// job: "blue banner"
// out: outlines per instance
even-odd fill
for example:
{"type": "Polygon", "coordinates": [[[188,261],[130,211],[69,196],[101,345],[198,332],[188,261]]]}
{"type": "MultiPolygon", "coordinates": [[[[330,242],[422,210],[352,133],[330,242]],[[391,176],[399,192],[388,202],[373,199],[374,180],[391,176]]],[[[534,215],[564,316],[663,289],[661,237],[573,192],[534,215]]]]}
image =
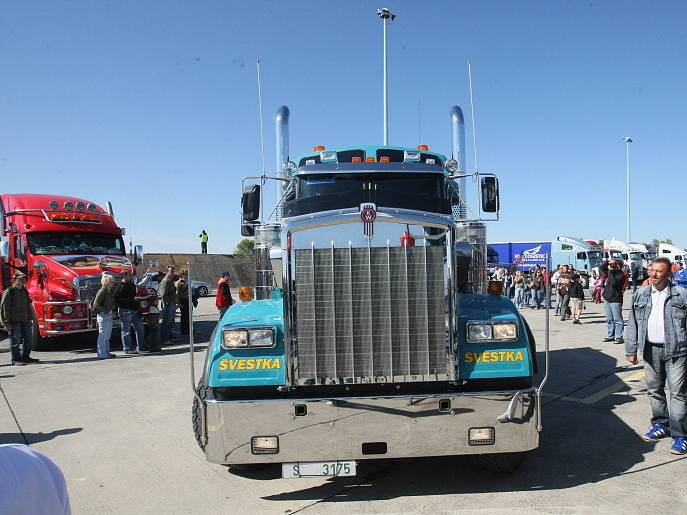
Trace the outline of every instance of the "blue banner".
{"type": "Polygon", "coordinates": [[[511,255],[512,263],[517,265],[519,269],[528,270],[536,265],[545,268],[547,264],[547,259],[551,252],[551,242],[531,242],[527,243],[511,243],[511,255]]]}

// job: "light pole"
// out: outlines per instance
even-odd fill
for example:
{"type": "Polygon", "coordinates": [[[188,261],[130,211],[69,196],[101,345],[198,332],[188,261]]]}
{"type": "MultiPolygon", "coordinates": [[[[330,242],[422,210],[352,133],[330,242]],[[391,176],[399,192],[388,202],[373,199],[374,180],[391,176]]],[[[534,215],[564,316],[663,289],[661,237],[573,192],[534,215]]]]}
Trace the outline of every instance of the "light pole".
{"type": "Polygon", "coordinates": [[[387,25],[389,21],[393,21],[397,15],[392,14],[388,8],[382,8],[377,11],[378,16],[383,22],[383,105],[383,144],[388,146],[388,111],[387,88],[387,25]]]}
{"type": "Polygon", "coordinates": [[[626,213],[627,235],[627,242],[630,243],[631,241],[630,218],[630,145],[633,141],[631,137],[627,136],[622,139],[626,145],[626,213]]]}

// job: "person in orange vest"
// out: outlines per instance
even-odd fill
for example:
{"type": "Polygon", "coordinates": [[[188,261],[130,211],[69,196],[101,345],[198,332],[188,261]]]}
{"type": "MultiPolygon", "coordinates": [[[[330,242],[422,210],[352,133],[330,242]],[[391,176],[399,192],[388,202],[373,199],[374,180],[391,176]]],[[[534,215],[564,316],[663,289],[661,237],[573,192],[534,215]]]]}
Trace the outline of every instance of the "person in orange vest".
{"type": "Polygon", "coordinates": [[[222,272],[218,282],[216,298],[216,306],[219,311],[219,315],[220,321],[224,314],[234,302],[231,294],[229,282],[229,272],[222,272]]]}

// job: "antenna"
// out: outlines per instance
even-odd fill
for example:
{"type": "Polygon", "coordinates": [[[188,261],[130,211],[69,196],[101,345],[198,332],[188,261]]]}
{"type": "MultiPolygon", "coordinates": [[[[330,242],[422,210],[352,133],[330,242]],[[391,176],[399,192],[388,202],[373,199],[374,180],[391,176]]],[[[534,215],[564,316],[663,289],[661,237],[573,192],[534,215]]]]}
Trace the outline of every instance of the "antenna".
{"type": "Polygon", "coordinates": [[[417,129],[418,133],[418,145],[422,144],[421,143],[421,99],[419,95],[418,98],[418,108],[417,119],[418,125],[417,129]]]}
{"type": "Polygon", "coordinates": [[[476,138],[476,130],[474,110],[473,94],[472,79],[471,68],[471,64],[468,59],[468,67],[469,89],[470,98],[471,114],[472,133],[473,139],[473,147],[475,167],[475,172],[479,171],[478,162],[478,158],[476,138]]]}
{"type": "MultiPolygon", "coordinates": [[[[260,61],[258,58],[256,62],[257,70],[257,79],[258,99],[259,115],[260,137],[261,151],[262,167],[261,190],[261,197],[265,182],[265,166],[264,143],[263,118],[262,109],[261,87],[260,68],[260,61]]],[[[262,199],[261,200],[260,206],[261,212],[261,220],[263,217],[264,211],[262,199]]]]}
{"type": "Polygon", "coordinates": [[[380,8],[377,13],[378,17],[383,21],[383,144],[388,146],[388,111],[387,64],[387,24],[395,19],[396,15],[392,14],[388,8],[380,8]]]}

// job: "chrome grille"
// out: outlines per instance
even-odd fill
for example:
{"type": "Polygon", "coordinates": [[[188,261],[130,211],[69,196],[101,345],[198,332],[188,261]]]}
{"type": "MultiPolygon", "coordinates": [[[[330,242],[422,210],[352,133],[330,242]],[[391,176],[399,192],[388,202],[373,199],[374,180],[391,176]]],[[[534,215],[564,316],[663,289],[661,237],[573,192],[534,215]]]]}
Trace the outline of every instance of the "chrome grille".
{"type": "MultiPolygon", "coordinates": [[[[98,274],[99,275],[81,276],[77,278],[77,300],[91,303],[94,300],[97,293],[101,287],[101,281],[102,275],[98,274]]],[[[108,272],[111,275],[115,278],[117,284],[121,279],[121,274],[108,272]]]]}
{"type": "Polygon", "coordinates": [[[294,250],[297,347],[296,381],[300,384],[447,380],[447,351],[445,277],[444,266],[445,246],[386,247],[301,249],[294,250]]]}

